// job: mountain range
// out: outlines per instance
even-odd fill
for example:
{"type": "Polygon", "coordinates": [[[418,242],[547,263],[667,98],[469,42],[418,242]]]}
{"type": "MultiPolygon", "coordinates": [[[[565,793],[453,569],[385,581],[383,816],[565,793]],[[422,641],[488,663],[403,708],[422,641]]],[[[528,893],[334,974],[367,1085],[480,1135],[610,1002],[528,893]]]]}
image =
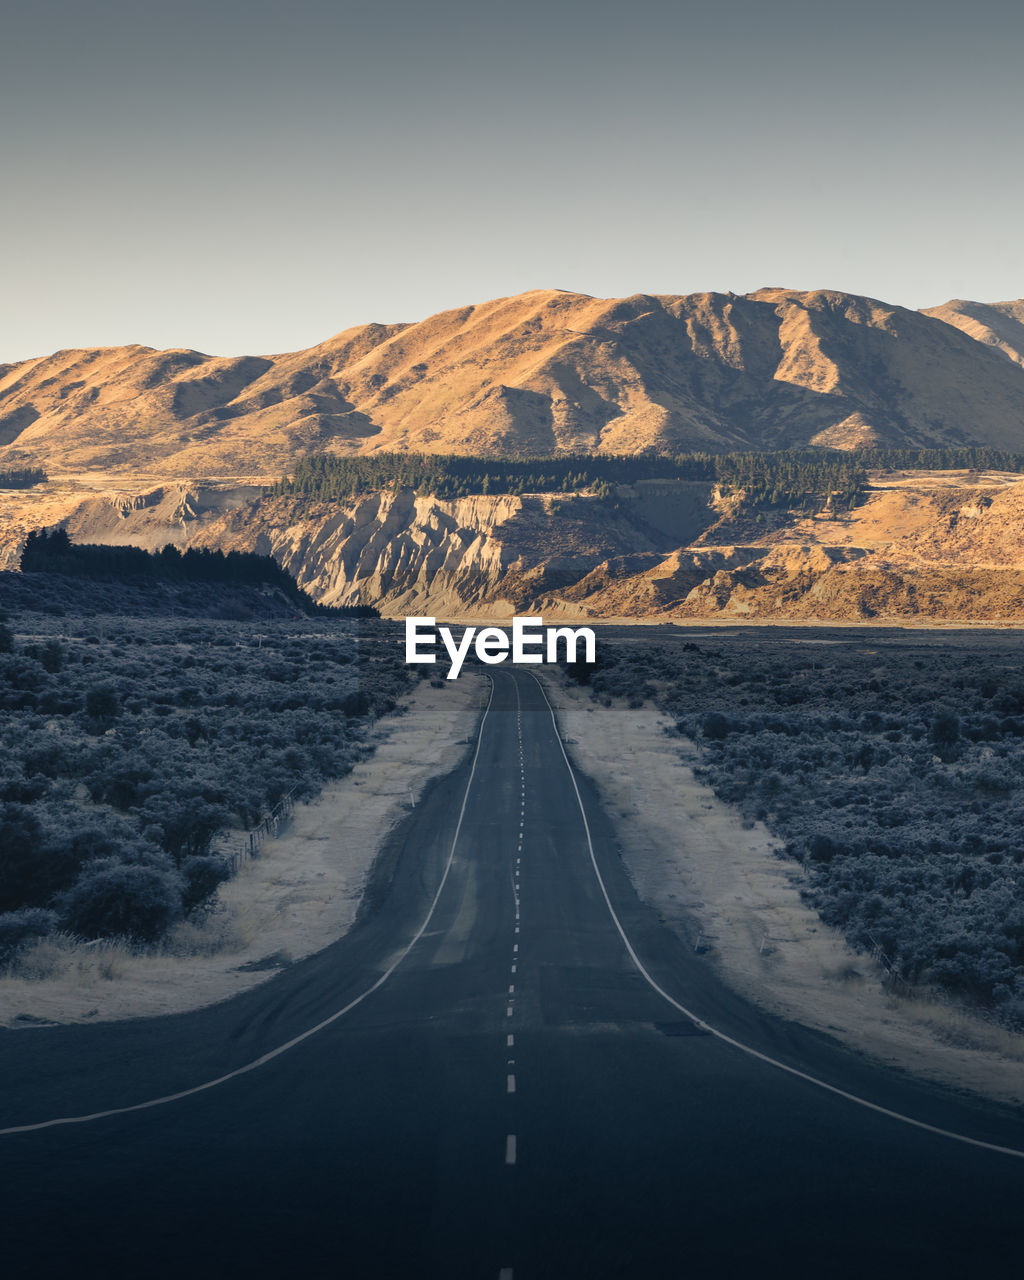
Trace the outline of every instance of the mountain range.
{"type": "Polygon", "coordinates": [[[0,471],[41,467],[48,481],[0,496],[0,568],[15,568],[28,530],[61,524],[80,542],[218,547],[272,553],[318,600],[454,618],[507,618],[512,611],[594,619],[984,622],[1018,626],[1024,619],[1024,479],[1001,472],[876,472],[855,507],[758,511],[739,493],[709,482],[652,480],[617,486],[613,494],[479,494],[447,499],[392,487],[338,501],[304,501],[262,489],[309,453],[367,454],[378,450],[497,455],[660,452],[981,445],[1024,454],[1024,301],[986,304],[955,300],[921,313],[840,292],[763,289],[749,295],[640,296],[608,301],[549,289],[445,312],[417,324],[361,325],[300,353],[225,358],[136,346],[66,351],[0,368],[0,471]]]}
{"type": "Polygon", "coordinates": [[[547,289],[452,310],[413,324],[369,324],[350,329],[306,350],[281,355],[214,357],[186,349],[159,351],[140,346],[76,349],[0,367],[0,467],[39,466],[55,477],[82,474],[261,481],[277,476],[309,452],[365,453],[381,449],[507,455],[573,451],[611,453],[762,450],[802,447],[986,445],[1024,451],[1024,300],[990,304],[955,301],[921,312],[842,292],[768,288],[744,295],[716,293],[603,299],[547,289]]]}

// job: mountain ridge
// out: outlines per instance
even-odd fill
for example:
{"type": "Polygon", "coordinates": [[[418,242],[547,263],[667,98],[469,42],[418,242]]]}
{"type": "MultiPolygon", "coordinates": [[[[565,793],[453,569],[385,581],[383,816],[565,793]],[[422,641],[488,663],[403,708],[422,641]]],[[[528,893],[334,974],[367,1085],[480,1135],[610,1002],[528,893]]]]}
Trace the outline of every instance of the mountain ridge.
{"type": "Polygon", "coordinates": [[[163,477],[273,478],[309,452],[365,453],[380,449],[483,454],[627,453],[813,447],[986,445],[1024,449],[1024,303],[950,304],[921,313],[843,291],[770,288],[746,294],[636,295],[608,300],[549,288],[452,309],[415,323],[357,325],[302,351],[260,356],[217,357],[184,348],[161,351],[141,346],[71,349],[0,367],[0,466],[39,465],[54,473],[102,471],[121,476],[142,472],[163,477]],[[1013,355],[1014,325],[1021,329],[1020,360],[1013,355]]]}
{"type": "Polygon", "coordinates": [[[993,347],[1017,365],[1024,365],[1024,299],[987,304],[960,299],[955,299],[936,307],[923,309],[922,314],[939,319],[960,329],[974,339],[993,347]]]}

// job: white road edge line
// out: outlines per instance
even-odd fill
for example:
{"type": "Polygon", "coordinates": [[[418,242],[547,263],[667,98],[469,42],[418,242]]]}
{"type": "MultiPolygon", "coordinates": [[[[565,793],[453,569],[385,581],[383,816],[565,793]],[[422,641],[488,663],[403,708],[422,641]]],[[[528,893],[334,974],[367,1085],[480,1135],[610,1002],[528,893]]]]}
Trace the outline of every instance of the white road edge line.
{"type": "Polygon", "coordinates": [[[574,772],[564,747],[553,708],[541,681],[530,671],[529,674],[539,687],[550,714],[556,738],[568,772],[582,817],[593,869],[608,910],[630,957],[640,974],[658,995],[703,1030],[747,1055],[846,1100],[889,1118],[927,1132],[975,1147],[1024,1160],[1024,1151],[988,1142],[936,1126],[892,1110],[851,1093],[767,1055],[713,1027],[677,1001],[660,986],[646,969],[633,947],[613,907],[596,861],[589,824],[574,772]]]}
{"type": "Polygon", "coordinates": [[[383,974],[365,991],[339,1010],[310,1028],[254,1060],[219,1077],[177,1092],[138,1103],[77,1116],[61,1117],[44,1121],[0,1128],[0,1137],[68,1125],[89,1123],[98,1120],[155,1108],[193,1096],[217,1087],[252,1071],[279,1057],[339,1020],[382,986],[392,975],[427,930],[450,872],[479,758],[484,728],[493,702],[494,682],[489,676],[490,688],[488,700],[478,731],[476,747],[454,835],[442,876],[425,919],[411,940],[383,974]]]}

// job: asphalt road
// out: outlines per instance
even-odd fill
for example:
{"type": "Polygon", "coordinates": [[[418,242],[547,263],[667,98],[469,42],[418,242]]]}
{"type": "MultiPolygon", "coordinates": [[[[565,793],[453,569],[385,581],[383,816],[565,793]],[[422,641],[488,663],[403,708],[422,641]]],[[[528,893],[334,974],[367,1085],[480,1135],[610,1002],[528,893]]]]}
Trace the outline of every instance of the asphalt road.
{"type": "Polygon", "coordinates": [[[103,1118],[0,1135],[0,1260],[8,1277],[400,1277],[573,1280],[585,1277],[994,1277],[1019,1271],[1023,1251],[1024,1160],[918,1128],[820,1086],[815,1080],[908,1118],[982,1142],[1024,1150],[1024,1115],[884,1071],[825,1037],[763,1014],[718,984],[712,969],[635,897],[619,861],[611,827],[589,782],[576,774],[582,808],[541,688],[529,673],[499,667],[477,746],[458,770],[435,785],[386,846],[361,919],[345,939],[240,998],[194,1014],[107,1026],[0,1032],[0,1127],[113,1111],[103,1118]],[[128,1112],[122,1109],[183,1092],[186,1096],[128,1112]]]}

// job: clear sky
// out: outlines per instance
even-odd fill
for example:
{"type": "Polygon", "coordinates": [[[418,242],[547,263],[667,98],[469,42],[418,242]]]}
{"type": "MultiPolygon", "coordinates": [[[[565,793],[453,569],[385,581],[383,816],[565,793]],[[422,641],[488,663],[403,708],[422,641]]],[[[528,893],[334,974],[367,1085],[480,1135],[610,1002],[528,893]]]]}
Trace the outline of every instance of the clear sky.
{"type": "Polygon", "coordinates": [[[959,296],[988,301],[1024,296],[1024,5],[994,0],[775,0],[587,0],[200,0],[0,0],[0,85],[3,270],[0,363],[67,347],[135,342],[228,354],[295,350],[357,323],[417,320],[445,308],[543,286],[599,295],[832,287],[919,308],[959,296]]]}

